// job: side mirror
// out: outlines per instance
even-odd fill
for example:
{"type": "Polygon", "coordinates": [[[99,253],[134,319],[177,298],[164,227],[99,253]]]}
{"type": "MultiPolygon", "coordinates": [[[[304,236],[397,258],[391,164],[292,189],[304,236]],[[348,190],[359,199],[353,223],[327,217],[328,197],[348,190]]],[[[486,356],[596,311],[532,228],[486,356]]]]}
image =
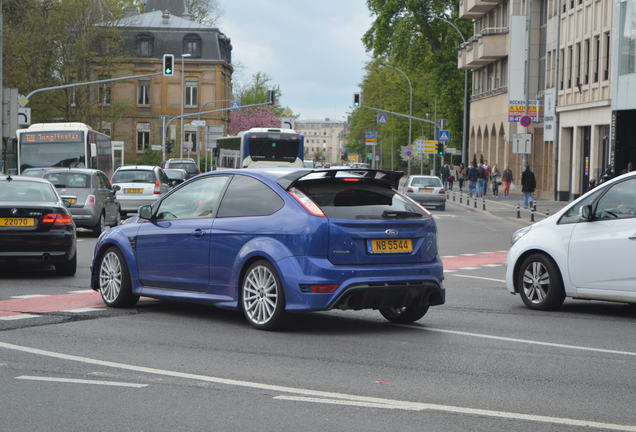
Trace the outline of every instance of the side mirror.
{"type": "Polygon", "coordinates": [[[142,219],[147,220],[151,220],[152,218],[152,207],[149,205],[145,205],[139,208],[139,218],[142,219]]]}
{"type": "Polygon", "coordinates": [[[115,185],[111,188],[116,192],[117,192],[121,190],[121,186],[117,185],[115,185]]]}
{"type": "Polygon", "coordinates": [[[592,205],[588,205],[581,207],[581,218],[586,221],[591,221],[593,217],[593,214],[592,205]]]}
{"type": "Polygon", "coordinates": [[[70,208],[72,204],[71,203],[69,200],[63,199],[62,201],[64,206],[67,208],[70,208]]]}

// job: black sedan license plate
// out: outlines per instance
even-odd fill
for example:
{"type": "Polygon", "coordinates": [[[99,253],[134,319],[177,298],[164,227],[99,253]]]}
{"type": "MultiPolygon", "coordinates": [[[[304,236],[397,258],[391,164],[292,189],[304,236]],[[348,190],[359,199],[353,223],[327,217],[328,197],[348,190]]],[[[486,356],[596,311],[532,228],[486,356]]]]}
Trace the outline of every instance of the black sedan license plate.
{"type": "Polygon", "coordinates": [[[372,239],[368,241],[368,252],[372,254],[406,253],[410,253],[413,251],[412,240],[410,239],[372,239]]]}
{"type": "Polygon", "coordinates": [[[35,226],[35,218],[0,218],[0,227],[31,227],[35,226]]]}

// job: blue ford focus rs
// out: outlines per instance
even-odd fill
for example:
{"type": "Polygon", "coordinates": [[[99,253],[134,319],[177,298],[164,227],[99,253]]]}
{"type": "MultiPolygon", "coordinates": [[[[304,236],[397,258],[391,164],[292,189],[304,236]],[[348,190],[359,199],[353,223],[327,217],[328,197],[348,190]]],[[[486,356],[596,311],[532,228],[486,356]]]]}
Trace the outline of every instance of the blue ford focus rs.
{"type": "Polygon", "coordinates": [[[430,306],[444,304],[443,269],[438,253],[436,224],[427,210],[395,190],[402,173],[376,170],[315,170],[295,168],[263,168],[218,171],[197,176],[174,189],[152,205],[139,208],[139,215],[104,233],[97,242],[91,269],[91,284],[109,307],[132,307],[141,296],[208,303],[218,307],[242,310],[248,322],[257,329],[280,328],[288,311],[318,311],[334,309],[376,309],[391,322],[408,323],[422,318],[430,306]]]}

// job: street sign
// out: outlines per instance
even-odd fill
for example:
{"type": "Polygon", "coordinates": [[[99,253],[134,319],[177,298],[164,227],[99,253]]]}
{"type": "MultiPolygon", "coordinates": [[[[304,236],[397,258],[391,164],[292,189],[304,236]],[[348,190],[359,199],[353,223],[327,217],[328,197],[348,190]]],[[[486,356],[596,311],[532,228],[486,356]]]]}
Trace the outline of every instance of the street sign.
{"type": "Polygon", "coordinates": [[[19,103],[20,107],[23,107],[28,103],[28,99],[23,95],[18,95],[18,105],[19,103]]]}
{"type": "Polygon", "coordinates": [[[379,113],[377,114],[377,118],[376,120],[378,125],[384,125],[388,123],[388,115],[385,113],[379,113]]]}
{"type": "Polygon", "coordinates": [[[531,152],[532,134],[528,133],[524,133],[520,134],[516,134],[513,136],[512,147],[512,154],[530,154],[531,152]]]}
{"type": "Polygon", "coordinates": [[[293,117],[287,116],[285,117],[281,117],[280,122],[281,120],[281,128],[290,129],[295,129],[295,120],[293,117]]]}
{"type": "Polygon", "coordinates": [[[22,107],[18,108],[18,120],[19,126],[27,126],[31,124],[31,108],[25,108],[22,107]]]}
{"type": "Polygon", "coordinates": [[[436,154],[437,152],[437,147],[438,141],[434,140],[427,140],[425,141],[424,142],[424,153],[429,154],[436,154]]]}
{"type": "Polygon", "coordinates": [[[230,104],[231,111],[236,112],[240,110],[241,104],[239,100],[233,100],[230,104]]]}
{"type": "Polygon", "coordinates": [[[207,149],[212,149],[216,148],[217,144],[217,138],[223,137],[225,129],[223,125],[219,126],[207,126],[206,137],[206,143],[207,149]]]}
{"type": "Polygon", "coordinates": [[[416,154],[424,154],[425,152],[424,141],[423,139],[419,139],[415,142],[415,146],[416,154]]]}
{"type": "Polygon", "coordinates": [[[151,145],[151,150],[156,151],[160,151],[162,148],[162,146],[160,145],[151,145]]]}
{"type": "Polygon", "coordinates": [[[365,139],[377,139],[378,135],[377,131],[366,131],[365,134],[365,139]]]}
{"type": "Polygon", "coordinates": [[[448,142],[450,141],[450,137],[451,135],[449,130],[440,129],[438,133],[438,141],[441,142],[448,142]]]}
{"type": "Polygon", "coordinates": [[[451,147],[447,147],[445,151],[446,151],[447,154],[454,155],[460,155],[462,150],[451,147]]]}
{"type": "Polygon", "coordinates": [[[195,120],[191,121],[190,125],[194,127],[205,127],[206,125],[206,121],[204,120],[195,120]]]}
{"type": "Polygon", "coordinates": [[[408,159],[414,156],[413,149],[411,146],[402,146],[401,149],[401,155],[402,159],[408,159]]]}
{"type": "Polygon", "coordinates": [[[521,117],[519,121],[520,124],[525,127],[529,127],[532,123],[532,117],[528,115],[525,115],[521,117]]]}

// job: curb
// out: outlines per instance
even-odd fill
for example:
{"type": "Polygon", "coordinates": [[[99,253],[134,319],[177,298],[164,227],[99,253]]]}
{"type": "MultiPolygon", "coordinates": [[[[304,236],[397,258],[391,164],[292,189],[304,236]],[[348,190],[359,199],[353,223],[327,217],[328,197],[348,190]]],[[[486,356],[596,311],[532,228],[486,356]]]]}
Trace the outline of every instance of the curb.
{"type": "Polygon", "coordinates": [[[535,223],[525,219],[513,217],[506,217],[497,215],[492,213],[487,210],[484,211],[480,208],[475,208],[472,206],[468,206],[464,204],[460,204],[456,201],[448,200],[447,198],[446,204],[451,205],[458,208],[464,209],[483,214],[483,215],[487,216],[504,221],[513,222],[523,226],[529,226],[540,221],[536,219],[535,223]]]}

